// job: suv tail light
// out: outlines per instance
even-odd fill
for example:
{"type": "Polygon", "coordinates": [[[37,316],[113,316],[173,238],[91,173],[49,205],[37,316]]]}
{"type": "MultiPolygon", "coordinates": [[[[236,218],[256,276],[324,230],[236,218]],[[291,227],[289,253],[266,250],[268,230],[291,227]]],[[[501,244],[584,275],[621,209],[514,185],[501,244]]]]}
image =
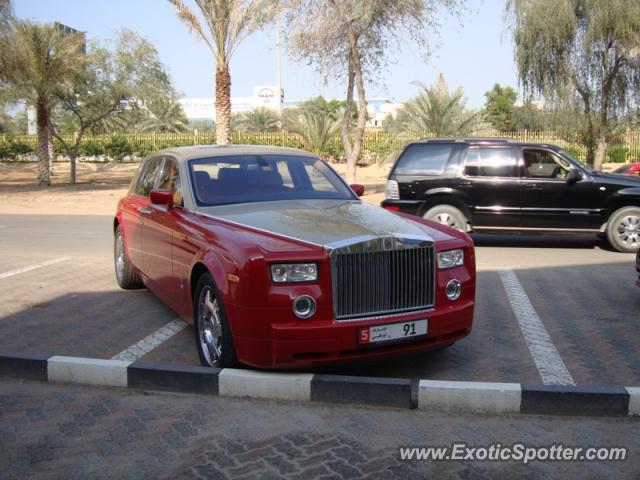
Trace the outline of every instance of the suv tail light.
{"type": "Polygon", "coordinates": [[[388,180],[386,186],[386,199],[394,200],[398,200],[399,198],[399,192],[398,185],[397,181],[393,180],[388,180]]]}

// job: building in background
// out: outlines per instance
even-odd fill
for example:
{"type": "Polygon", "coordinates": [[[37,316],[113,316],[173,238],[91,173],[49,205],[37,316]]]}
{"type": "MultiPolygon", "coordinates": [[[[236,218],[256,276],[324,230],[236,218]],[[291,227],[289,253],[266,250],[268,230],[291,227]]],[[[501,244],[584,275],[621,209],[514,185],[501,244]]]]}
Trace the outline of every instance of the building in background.
{"type": "MultiPolygon", "coordinates": [[[[253,96],[247,97],[231,97],[231,113],[240,113],[250,111],[258,107],[270,108],[277,111],[279,107],[277,95],[278,86],[253,86],[253,96]]],[[[189,121],[215,120],[215,97],[201,97],[199,98],[183,98],[178,100],[186,116],[189,121]]],[[[373,98],[368,101],[367,111],[369,116],[367,127],[381,127],[384,119],[388,114],[395,115],[402,105],[385,98],[373,98]]],[[[308,99],[285,99],[281,91],[283,108],[296,108],[308,99]]]]}

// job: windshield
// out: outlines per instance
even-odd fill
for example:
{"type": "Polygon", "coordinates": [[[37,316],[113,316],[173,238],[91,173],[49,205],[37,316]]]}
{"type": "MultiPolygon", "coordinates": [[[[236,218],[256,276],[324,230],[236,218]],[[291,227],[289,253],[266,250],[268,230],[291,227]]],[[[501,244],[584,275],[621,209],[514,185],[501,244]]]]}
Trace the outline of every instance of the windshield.
{"type": "Polygon", "coordinates": [[[559,149],[558,152],[559,153],[566,158],[567,158],[577,164],[589,173],[594,173],[594,170],[586,164],[572,156],[571,154],[566,151],[562,149],[559,149]]]}
{"type": "Polygon", "coordinates": [[[316,158],[287,155],[251,155],[219,156],[189,160],[189,170],[197,203],[201,206],[207,206],[240,203],[282,200],[324,199],[351,200],[355,199],[354,195],[337,174],[322,161],[316,158]]]}

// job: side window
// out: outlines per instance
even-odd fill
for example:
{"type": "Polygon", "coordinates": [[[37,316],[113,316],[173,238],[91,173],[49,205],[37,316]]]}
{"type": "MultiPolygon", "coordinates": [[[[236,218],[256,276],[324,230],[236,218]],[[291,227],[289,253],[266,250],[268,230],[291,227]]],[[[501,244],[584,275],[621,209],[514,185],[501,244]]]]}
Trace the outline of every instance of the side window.
{"type": "Polygon", "coordinates": [[[466,176],[477,177],[516,177],[516,158],[512,148],[494,147],[470,147],[467,152],[464,164],[464,172],[466,176]]]}
{"type": "Polygon", "coordinates": [[[523,153],[526,177],[531,178],[560,179],[564,180],[571,169],[570,165],[567,161],[556,155],[548,151],[544,150],[526,149],[523,153]]]}
{"type": "Polygon", "coordinates": [[[431,144],[427,143],[410,145],[398,160],[393,173],[400,175],[441,175],[444,171],[451,156],[454,151],[454,145],[450,144],[431,144]]]}
{"type": "Polygon", "coordinates": [[[163,167],[158,179],[157,188],[170,190],[173,192],[174,200],[174,204],[178,205],[182,205],[183,203],[182,187],[176,161],[172,158],[167,158],[164,163],[163,167]]]}
{"type": "Polygon", "coordinates": [[[163,160],[159,158],[155,158],[147,161],[147,162],[142,169],[135,192],[136,193],[143,196],[148,196],[150,191],[154,188],[157,177],[163,160]]]}

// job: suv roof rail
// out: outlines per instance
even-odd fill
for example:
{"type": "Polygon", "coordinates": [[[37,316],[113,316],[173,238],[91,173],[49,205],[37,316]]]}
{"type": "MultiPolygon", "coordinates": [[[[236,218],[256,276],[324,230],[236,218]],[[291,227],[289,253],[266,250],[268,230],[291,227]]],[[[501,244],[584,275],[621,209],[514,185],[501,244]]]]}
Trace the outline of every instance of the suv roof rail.
{"type": "Polygon", "coordinates": [[[516,143],[514,140],[506,138],[492,137],[453,137],[449,138],[425,138],[418,141],[418,142],[423,143],[487,143],[505,144],[512,143],[516,143]]]}

